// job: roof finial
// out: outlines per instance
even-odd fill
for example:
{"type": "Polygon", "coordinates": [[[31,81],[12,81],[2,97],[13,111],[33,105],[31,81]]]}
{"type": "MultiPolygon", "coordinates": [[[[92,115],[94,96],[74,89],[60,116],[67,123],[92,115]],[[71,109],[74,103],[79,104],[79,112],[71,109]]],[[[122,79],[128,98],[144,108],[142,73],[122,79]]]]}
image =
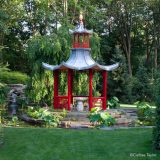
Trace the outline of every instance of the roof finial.
{"type": "Polygon", "coordinates": [[[83,25],[83,17],[82,12],[81,10],[79,17],[79,21],[80,25],[83,25]]]}

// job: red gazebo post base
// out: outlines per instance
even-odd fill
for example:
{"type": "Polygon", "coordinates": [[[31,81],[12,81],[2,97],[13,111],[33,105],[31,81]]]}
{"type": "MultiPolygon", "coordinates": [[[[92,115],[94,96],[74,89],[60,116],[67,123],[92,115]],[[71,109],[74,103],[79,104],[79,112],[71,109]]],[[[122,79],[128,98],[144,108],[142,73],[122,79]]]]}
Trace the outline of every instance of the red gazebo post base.
{"type": "Polygon", "coordinates": [[[103,91],[102,96],[103,94],[103,101],[102,106],[103,110],[106,110],[107,106],[107,71],[102,71],[103,81],[103,91]]]}
{"type": "Polygon", "coordinates": [[[92,69],[89,69],[89,112],[91,110],[93,105],[92,102],[92,85],[93,73],[92,69]]]}
{"type": "Polygon", "coordinates": [[[69,112],[71,109],[72,95],[72,70],[70,69],[68,69],[68,108],[69,112]]]}
{"type": "Polygon", "coordinates": [[[58,73],[59,75],[58,71],[55,71],[54,74],[54,100],[53,105],[54,103],[54,109],[58,109],[58,73]]]}

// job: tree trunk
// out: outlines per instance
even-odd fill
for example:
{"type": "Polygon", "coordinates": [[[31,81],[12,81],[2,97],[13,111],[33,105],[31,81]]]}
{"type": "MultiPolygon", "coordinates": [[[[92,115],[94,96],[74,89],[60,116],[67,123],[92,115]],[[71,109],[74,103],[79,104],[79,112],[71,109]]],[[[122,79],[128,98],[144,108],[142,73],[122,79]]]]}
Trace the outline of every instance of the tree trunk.
{"type": "Polygon", "coordinates": [[[121,33],[121,36],[123,48],[126,55],[128,67],[128,72],[131,77],[132,77],[132,73],[131,60],[131,46],[130,33],[125,34],[125,37],[123,33],[121,33]]]}
{"type": "Polygon", "coordinates": [[[146,64],[148,65],[150,60],[150,56],[149,45],[149,40],[148,33],[148,29],[146,29],[146,38],[145,36],[146,44],[146,64]]]}
{"type": "Polygon", "coordinates": [[[129,74],[132,78],[132,73],[131,60],[131,51],[129,50],[127,54],[128,68],[129,74]]]}
{"type": "Polygon", "coordinates": [[[154,54],[154,66],[156,71],[157,69],[158,64],[157,66],[157,61],[158,53],[157,55],[158,51],[157,47],[155,47],[154,54]]]}
{"type": "Polygon", "coordinates": [[[63,5],[64,9],[63,14],[65,18],[67,16],[68,4],[67,0],[63,0],[63,5]]]}

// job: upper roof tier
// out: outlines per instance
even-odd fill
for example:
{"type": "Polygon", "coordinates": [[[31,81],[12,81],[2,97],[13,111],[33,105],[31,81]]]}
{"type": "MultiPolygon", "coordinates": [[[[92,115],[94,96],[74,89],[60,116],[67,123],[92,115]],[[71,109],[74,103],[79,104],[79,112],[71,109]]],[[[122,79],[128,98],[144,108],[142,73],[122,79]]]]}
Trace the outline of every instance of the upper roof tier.
{"type": "Polygon", "coordinates": [[[87,34],[92,34],[93,32],[93,30],[88,30],[85,28],[84,27],[83,20],[83,16],[82,13],[79,17],[79,23],[74,30],[69,29],[69,32],[72,34],[79,34],[77,33],[81,34],[85,33],[84,34],[86,33],[87,34]]]}

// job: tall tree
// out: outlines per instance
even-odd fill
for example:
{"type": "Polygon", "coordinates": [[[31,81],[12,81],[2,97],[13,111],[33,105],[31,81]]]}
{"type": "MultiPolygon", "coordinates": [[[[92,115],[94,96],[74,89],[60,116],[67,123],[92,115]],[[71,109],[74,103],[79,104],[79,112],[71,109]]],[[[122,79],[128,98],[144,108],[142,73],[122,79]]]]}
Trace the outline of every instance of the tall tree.
{"type": "Polygon", "coordinates": [[[156,70],[158,66],[158,54],[160,51],[160,5],[159,1],[155,0],[156,1],[152,1],[151,6],[150,6],[152,10],[153,14],[153,22],[154,28],[153,26],[154,32],[154,66],[156,70]]]}

